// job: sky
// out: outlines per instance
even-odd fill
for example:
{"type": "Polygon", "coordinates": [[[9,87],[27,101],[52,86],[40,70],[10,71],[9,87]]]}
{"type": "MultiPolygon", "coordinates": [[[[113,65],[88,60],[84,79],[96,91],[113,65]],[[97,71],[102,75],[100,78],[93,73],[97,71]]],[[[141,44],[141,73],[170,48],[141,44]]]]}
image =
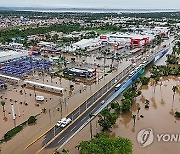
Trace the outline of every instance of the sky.
{"type": "Polygon", "coordinates": [[[81,7],[100,8],[105,8],[132,9],[180,9],[180,0],[0,0],[0,7],[57,7],[81,7]]]}

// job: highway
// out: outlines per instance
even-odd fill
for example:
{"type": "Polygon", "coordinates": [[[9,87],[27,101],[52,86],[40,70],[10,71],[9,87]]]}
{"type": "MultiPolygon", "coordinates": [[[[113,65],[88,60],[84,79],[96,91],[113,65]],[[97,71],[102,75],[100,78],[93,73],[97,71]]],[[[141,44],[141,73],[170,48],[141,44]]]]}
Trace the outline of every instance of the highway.
{"type": "MultiPolygon", "coordinates": [[[[39,153],[45,148],[53,148],[58,147],[60,148],[65,144],[78,132],[89,123],[89,121],[93,119],[94,118],[93,116],[90,120],[89,114],[94,114],[98,112],[101,108],[107,106],[106,102],[115,92],[115,86],[119,83],[123,84],[126,82],[125,81],[129,80],[129,73],[133,71],[135,68],[139,66],[139,64],[143,62],[142,58],[137,63],[136,61],[136,66],[130,65],[115,77],[88,99],[67,116],[67,118],[71,118],[72,120],[71,124],[70,124],[65,128],[55,127],[50,130],[46,135],[44,139],[42,147],[37,153],[39,153]],[[104,104],[101,103],[105,100],[104,104]]],[[[150,63],[154,58],[157,52],[155,53],[154,53],[146,59],[147,63],[150,63]]],[[[143,55],[146,56],[148,55],[143,55]]]]}
{"type": "MultiPolygon", "coordinates": [[[[67,118],[71,118],[73,121],[70,125],[65,128],[55,127],[49,132],[46,135],[43,142],[43,146],[38,152],[38,153],[45,148],[54,148],[64,144],[76,133],[86,126],[90,120],[89,114],[93,114],[100,109],[103,104],[102,103],[103,99],[105,101],[104,104],[105,104],[108,99],[115,93],[115,85],[119,84],[120,83],[126,83],[123,81],[127,81],[129,79],[128,74],[134,70],[136,68],[131,65],[124,70],[109,82],[102,88],[98,91],[91,97],[87,100],[80,106],[73,111],[67,118]]],[[[136,66],[138,66],[139,65],[141,61],[139,61],[136,66]]]]}
{"type": "MultiPolygon", "coordinates": [[[[63,132],[63,134],[58,137],[53,143],[48,146],[49,147],[54,147],[61,144],[62,143],[70,136],[75,132],[76,132],[78,128],[86,122],[89,118],[89,114],[92,113],[92,114],[96,112],[102,105],[102,101],[104,100],[105,102],[115,91],[115,89],[110,87],[114,86],[117,80],[118,81],[123,78],[124,79],[128,76],[128,72],[129,72],[132,70],[133,66],[129,66],[117,76],[102,88],[98,91],[91,97],[69,115],[68,118],[70,118],[75,121],[67,130],[63,132]],[[83,112],[86,111],[85,113],[83,112]],[[57,144],[54,144],[55,143],[57,144]]],[[[43,142],[44,146],[46,144],[54,137],[63,130],[62,128],[58,127],[54,127],[45,137],[44,141],[43,142]]],[[[125,80],[121,80],[122,82],[125,80]]]]}

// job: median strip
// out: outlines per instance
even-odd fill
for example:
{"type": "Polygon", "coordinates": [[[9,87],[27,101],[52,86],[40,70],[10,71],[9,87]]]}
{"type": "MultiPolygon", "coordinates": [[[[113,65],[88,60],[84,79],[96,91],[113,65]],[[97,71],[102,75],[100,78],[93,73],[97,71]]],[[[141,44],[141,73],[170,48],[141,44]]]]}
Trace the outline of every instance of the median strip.
{"type": "MultiPolygon", "coordinates": [[[[37,154],[41,152],[41,151],[49,145],[55,140],[64,132],[77,121],[77,119],[81,117],[85,112],[98,102],[101,98],[105,96],[106,94],[107,93],[115,87],[115,85],[114,85],[109,89],[101,96],[93,103],[83,112],[76,118],[76,120],[72,121],[72,123],[65,128],[65,129],[60,132],[52,139],[47,143],[45,144],[47,145],[45,145],[35,153],[37,154]]],[[[115,77],[113,79],[109,81],[106,85],[112,81],[115,77]]],[[[124,78],[121,78],[123,79],[120,79],[121,82],[124,78]]],[[[116,76],[117,77],[120,73],[116,76]]],[[[104,87],[103,85],[102,89],[104,87]]]]}
{"type": "MultiPolygon", "coordinates": [[[[109,83],[115,78],[119,75],[130,66],[131,65],[128,66],[119,73],[113,78],[99,89],[95,92],[89,97],[79,105],[72,111],[68,114],[67,114],[66,118],[67,117],[70,115],[82,105],[93,96],[104,87],[109,83]]],[[[37,141],[44,136],[51,130],[53,129],[55,125],[42,134],[36,139],[29,144],[24,150],[25,150],[37,141]]]]}

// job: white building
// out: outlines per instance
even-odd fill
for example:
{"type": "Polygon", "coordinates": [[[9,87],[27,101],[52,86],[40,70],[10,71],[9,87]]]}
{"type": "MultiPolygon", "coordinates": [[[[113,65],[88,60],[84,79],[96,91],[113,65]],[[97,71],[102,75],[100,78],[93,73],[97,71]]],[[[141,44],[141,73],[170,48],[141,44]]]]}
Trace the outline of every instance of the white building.
{"type": "Polygon", "coordinates": [[[19,52],[8,50],[10,51],[4,51],[0,50],[0,62],[3,62],[14,59],[18,59],[19,58],[28,56],[28,51],[17,51],[19,52]]]}
{"type": "Polygon", "coordinates": [[[67,47],[67,49],[65,50],[73,51],[73,52],[79,49],[83,49],[84,50],[85,49],[90,51],[91,50],[95,49],[95,48],[100,46],[101,45],[101,41],[100,43],[98,38],[94,38],[96,39],[83,39],[80,41],[73,44],[72,45],[71,47],[67,47]]]}

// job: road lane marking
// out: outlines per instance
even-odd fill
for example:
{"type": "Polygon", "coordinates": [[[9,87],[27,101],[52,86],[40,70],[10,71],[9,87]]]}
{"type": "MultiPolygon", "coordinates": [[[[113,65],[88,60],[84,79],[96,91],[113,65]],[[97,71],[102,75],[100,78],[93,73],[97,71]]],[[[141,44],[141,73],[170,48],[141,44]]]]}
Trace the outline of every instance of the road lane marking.
{"type": "Polygon", "coordinates": [[[97,108],[95,107],[92,111],[91,109],[91,113],[97,108]]]}
{"type": "Polygon", "coordinates": [[[60,143],[65,137],[65,136],[60,140],[57,142],[60,143]]]}
{"type": "Polygon", "coordinates": [[[24,150],[26,150],[28,148],[37,141],[44,136],[51,130],[56,126],[54,124],[52,127],[47,130],[47,131],[42,134],[37,138],[29,144],[26,146],[24,150]]]}
{"type": "Polygon", "coordinates": [[[77,125],[70,130],[73,131],[77,126],[77,125]]]}
{"type": "MultiPolygon", "coordinates": [[[[50,144],[64,132],[70,127],[73,123],[76,123],[74,122],[78,120],[77,119],[85,113],[85,111],[89,109],[95,104],[104,96],[105,96],[106,93],[115,87],[116,83],[114,86],[107,90],[107,92],[102,94],[100,97],[101,98],[99,98],[94,102],[85,110],[75,119],[77,120],[74,120],[71,124],[71,125],[69,125],[64,129],[60,132],[53,138],[44,146],[36,152],[36,154],[39,153],[46,147],[50,144]]],[[[119,73],[113,78],[98,90],[87,99],[77,107],[71,112],[70,113],[69,115],[68,113],[68,116],[77,109],[82,105],[89,99],[94,95],[100,90],[108,84],[119,75],[122,71],[119,73]]],[[[117,81],[117,85],[122,79],[126,78],[124,77],[123,78],[122,77],[118,83],[117,81]]],[[[129,66],[124,69],[126,69],[132,65],[129,65],[129,66]]]]}
{"type": "Polygon", "coordinates": [[[84,117],[81,121],[81,122],[85,120],[87,117],[88,116],[84,117]]]}

